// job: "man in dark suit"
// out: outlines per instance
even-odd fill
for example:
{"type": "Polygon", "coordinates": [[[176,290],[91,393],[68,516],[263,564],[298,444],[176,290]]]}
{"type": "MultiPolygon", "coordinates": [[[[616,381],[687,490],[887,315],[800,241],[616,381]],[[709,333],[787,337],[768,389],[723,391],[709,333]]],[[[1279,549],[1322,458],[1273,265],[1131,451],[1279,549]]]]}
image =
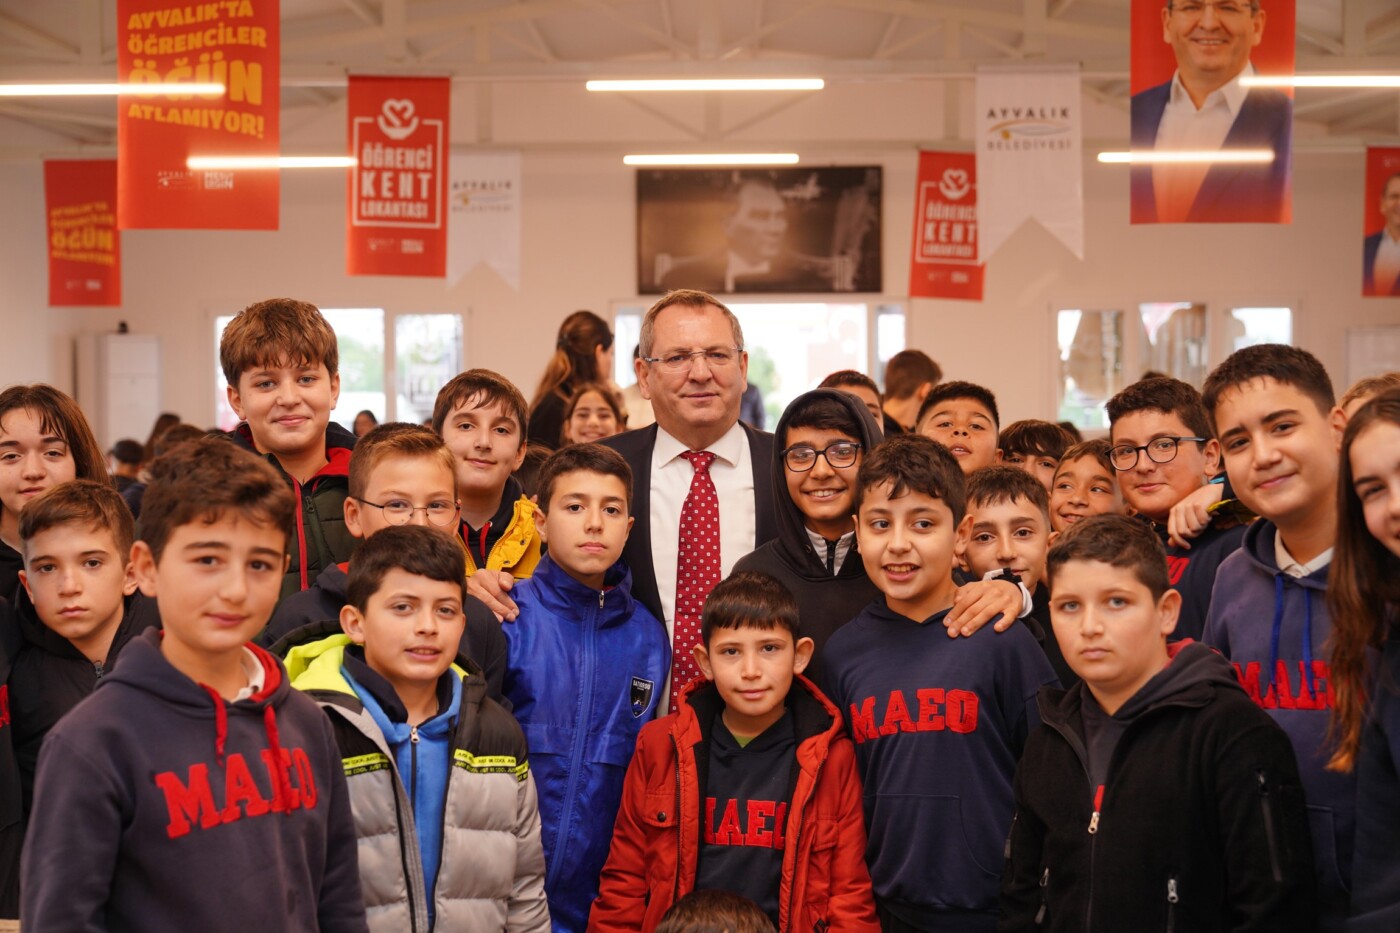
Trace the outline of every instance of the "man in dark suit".
{"type": "Polygon", "coordinates": [[[1288,95],[1274,89],[1240,87],[1239,78],[1251,72],[1249,52],[1262,41],[1266,16],[1258,0],[1168,0],[1162,11],[1164,40],[1173,47],[1178,67],[1173,80],[1134,95],[1131,104],[1132,149],[1136,152],[1155,150],[1268,150],[1274,154],[1269,163],[1134,164],[1131,173],[1132,222],[1284,222],[1291,216],[1290,182],[1292,102],[1288,95]]]}
{"type": "Polygon", "coordinates": [[[1387,177],[1379,203],[1379,210],[1385,220],[1383,229],[1365,239],[1363,253],[1363,296],[1400,296],[1400,172],[1387,177]]]}
{"type": "Polygon", "coordinates": [[[683,290],[670,292],[648,310],[642,324],[640,357],[635,363],[641,393],[652,402],[656,424],[602,441],[622,454],[633,470],[633,526],[622,556],[633,573],[632,594],[673,630],[679,515],[694,472],[681,456],[686,451],[713,451],[717,456],[710,471],[718,494],[722,574],[727,574],[735,561],[778,534],[770,473],[775,443],[772,435],[746,426],[739,419],[740,403],[747,381],[747,355],[739,322],[727,307],[703,291],[683,290]]]}

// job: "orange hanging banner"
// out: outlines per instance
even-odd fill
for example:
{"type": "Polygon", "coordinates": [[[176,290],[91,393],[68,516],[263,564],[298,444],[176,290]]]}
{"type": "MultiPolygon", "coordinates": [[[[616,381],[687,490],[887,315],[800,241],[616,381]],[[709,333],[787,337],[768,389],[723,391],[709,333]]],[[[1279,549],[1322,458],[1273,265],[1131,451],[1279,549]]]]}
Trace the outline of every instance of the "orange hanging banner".
{"type": "Polygon", "coordinates": [[[190,169],[185,162],[189,156],[277,157],[280,146],[280,0],[208,0],[190,5],[163,0],[118,0],[118,75],[120,82],[146,84],[216,83],[226,86],[223,96],[197,96],[173,93],[156,96],[123,96],[118,99],[118,150],[119,226],[124,229],[278,229],[279,179],[276,169],[190,169]]]}
{"type": "Polygon", "coordinates": [[[982,301],[985,265],[978,262],[979,252],[977,209],[976,157],[974,153],[924,151],[919,154],[913,253],[911,259],[910,296],[982,301]]]}
{"type": "Polygon", "coordinates": [[[347,272],[351,275],[398,275],[444,277],[446,273],[447,154],[450,143],[450,79],[442,78],[350,77],[348,96],[348,128],[350,153],[359,161],[348,181],[347,272]]]}
{"type": "Polygon", "coordinates": [[[117,198],[117,163],[111,160],[90,161],[45,161],[44,169],[49,265],[49,306],[119,306],[121,302],[120,234],[116,222],[117,198]]]}

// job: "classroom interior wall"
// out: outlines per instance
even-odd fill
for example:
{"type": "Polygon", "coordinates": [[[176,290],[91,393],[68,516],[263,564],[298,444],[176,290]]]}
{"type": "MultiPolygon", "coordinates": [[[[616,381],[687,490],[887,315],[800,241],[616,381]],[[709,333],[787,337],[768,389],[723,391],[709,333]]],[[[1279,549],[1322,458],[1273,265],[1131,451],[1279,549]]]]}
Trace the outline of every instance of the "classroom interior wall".
{"type": "MultiPolygon", "coordinates": [[[[46,380],[73,390],[72,339],[79,332],[112,330],[124,319],[132,331],[162,335],[162,406],[200,424],[213,421],[213,318],[269,296],[295,296],[329,307],[381,306],[399,312],[465,312],[465,365],[495,367],[530,394],[548,357],[559,320],[578,307],[607,312],[615,302],[648,303],[636,297],[634,170],[621,164],[618,139],[643,139],[675,145],[684,136],[620,101],[593,101],[573,86],[521,85],[454,95],[454,143],[523,149],[522,286],[517,292],[484,265],[450,288],[443,280],[345,276],[345,180],[341,171],[283,172],[280,231],[129,231],[123,237],[123,308],[49,309],[47,296],[42,164],[39,157],[0,162],[0,203],[6,207],[0,242],[0,384],[46,380]]],[[[981,382],[998,392],[1004,420],[1054,415],[1057,362],[1051,311],[1057,308],[1133,310],[1142,301],[1199,301],[1213,308],[1284,303],[1295,307],[1294,342],[1316,353],[1344,388],[1346,329],[1400,322],[1400,302],[1359,296],[1364,152],[1300,148],[1294,159],[1295,220],[1290,225],[1130,226],[1126,168],[1093,162],[1100,140],[1126,140],[1127,113],[1086,100],[1084,190],[1086,253],[1082,262],[1033,223],[1022,228],[990,259],[982,303],[920,300],[908,303],[907,344],[929,352],[951,377],[981,382]]],[[[870,94],[838,87],[732,135],[737,147],[783,138],[811,164],[881,164],[884,168],[883,236],[885,296],[899,300],[907,291],[917,145],[937,149],[943,121],[939,84],[888,84],[872,108],[870,94]]],[[[284,151],[330,151],[344,144],[344,109],[333,107],[285,118],[284,151]]],[[[703,104],[690,103],[677,110],[678,120],[706,120],[703,104]]],[[[35,150],[51,143],[54,157],[76,157],[35,130],[35,150]]],[[[738,127],[749,117],[738,104],[723,119],[738,127]]],[[[958,122],[971,123],[966,94],[958,122]]]]}

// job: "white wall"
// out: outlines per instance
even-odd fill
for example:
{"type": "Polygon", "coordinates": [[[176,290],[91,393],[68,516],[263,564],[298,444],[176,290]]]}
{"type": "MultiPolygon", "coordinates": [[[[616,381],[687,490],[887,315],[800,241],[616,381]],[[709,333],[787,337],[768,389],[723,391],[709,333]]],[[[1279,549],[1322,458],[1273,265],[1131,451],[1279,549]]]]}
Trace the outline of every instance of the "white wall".
{"type": "MultiPolygon", "coordinates": [[[[326,306],[380,306],[399,311],[468,311],[466,363],[496,367],[530,393],[550,350],[558,320],[577,307],[606,311],[611,301],[635,298],[634,176],[614,152],[625,135],[665,138],[656,120],[618,101],[590,101],[579,89],[528,85],[498,89],[492,96],[496,145],[524,144],[523,286],[517,293],[484,267],[449,289],[439,280],[344,275],[345,185],[340,172],[284,172],[280,232],[134,231],[123,235],[124,306],[120,309],[47,309],[41,165],[36,161],[0,162],[0,203],[6,207],[0,247],[0,384],[44,379],[72,388],[65,340],[77,331],[114,329],[118,320],[163,337],[163,406],[199,424],[212,420],[212,317],[266,297],[289,294],[326,306]]],[[[913,301],[907,339],[942,362],[949,376],[983,382],[999,393],[1004,420],[1052,415],[1055,360],[1050,314],[1052,307],[1131,308],[1137,301],[1193,300],[1213,306],[1283,303],[1296,305],[1295,341],[1317,354],[1343,383],[1345,329],[1400,321],[1400,302],[1359,297],[1360,203],[1364,155],[1300,152],[1295,159],[1295,222],[1289,227],[1244,226],[1132,227],[1128,223],[1126,170],[1085,160],[1086,261],[1080,262],[1038,227],[1022,228],[989,263],[985,302],[913,301]]],[[[738,137],[825,141],[807,163],[877,163],[885,166],[885,293],[896,298],[907,290],[916,140],[941,127],[938,84],[882,85],[863,95],[844,90],[797,105],[738,137]],[[867,139],[846,149],[831,139],[867,139]]],[[[285,117],[287,151],[337,147],[345,137],[343,109],[285,117]]],[[[455,95],[453,137],[459,145],[472,142],[478,103],[469,91],[455,95]]],[[[1091,106],[1088,138],[1125,137],[1126,114],[1091,106]]],[[[726,114],[726,126],[743,119],[738,109],[726,114]]],[[[685,119],[704,120],[699,108],[685,119]]]]}

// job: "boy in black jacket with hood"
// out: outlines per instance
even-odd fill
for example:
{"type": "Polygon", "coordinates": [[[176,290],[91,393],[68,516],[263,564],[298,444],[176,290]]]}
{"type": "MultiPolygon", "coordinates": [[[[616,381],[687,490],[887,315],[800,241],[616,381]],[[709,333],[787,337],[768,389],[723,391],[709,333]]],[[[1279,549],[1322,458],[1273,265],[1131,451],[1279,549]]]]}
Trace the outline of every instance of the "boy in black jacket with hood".
{"type": "Polygon", "coordinates": [[[145,497],[141,539],[132,548],[132,571],[145,595],[157,598],[164,626],[127,643],[117,668],[49,733],[42,748],[21,869],[21,918],[25,932],[89,930],[128,931],[243,929],[366,933],[345,773],[330,723],[312,699],[293,691],[277,658],[247,642],[266,624],[280,587],[293,520],[292,493],[273,467],[222,439],[212,436],[183,446],[161,463],[145,497]]]}
{"type": "Polygon", "coordinates": [[[998,931],[1009,931],[1264,930],[1310,933],[1318,926],[1309,832],[1298,771],[1289,739],[1238,687],[1228,661],[1196,642],[1167,643],[1181,606],[1181,594],[1168,588],[1162,548],[1148,527],[1124,516],[1107,514],[1086,518],[1064,534],[1047,555],[1053,625],[1065,656],[1083,681],[1067,691],[1044,687],[1037,698],[1043,725],[1029,736],[1015,779],[1016,813],[1009,840],[998,931]]]}

